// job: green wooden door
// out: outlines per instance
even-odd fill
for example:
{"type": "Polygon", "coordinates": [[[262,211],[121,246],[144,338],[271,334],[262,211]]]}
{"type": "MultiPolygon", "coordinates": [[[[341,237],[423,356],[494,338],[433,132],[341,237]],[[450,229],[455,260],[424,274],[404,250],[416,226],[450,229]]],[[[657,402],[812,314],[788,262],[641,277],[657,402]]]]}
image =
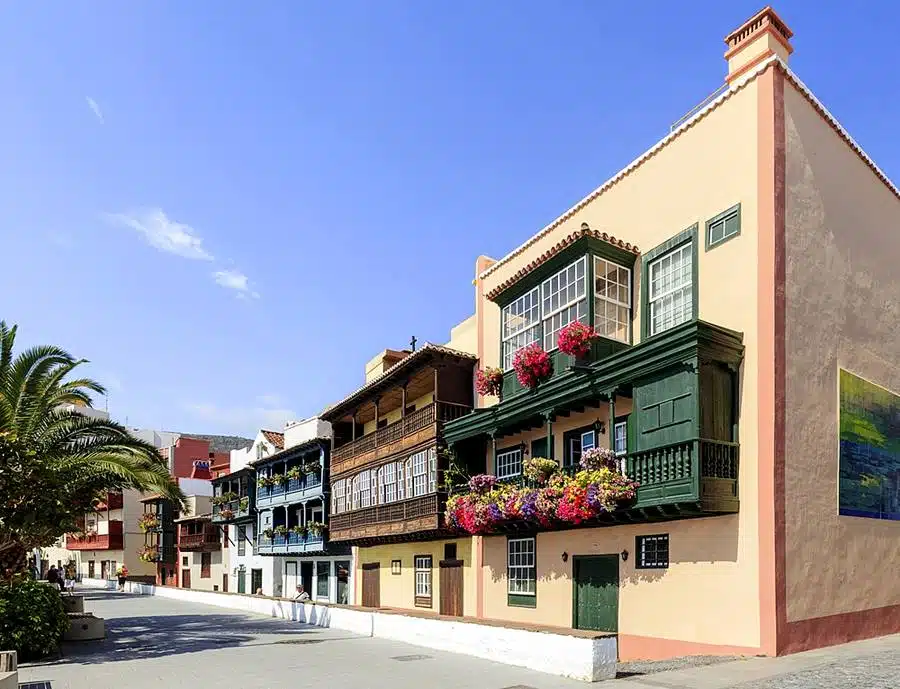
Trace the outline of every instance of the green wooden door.
{"type": "Polygon", "coordinates": [[[548,448],[548,441],[546,437],[542,437],[532,441],[530,451],[530,457],[540,457],[553,459],[553,441],[552,436],[549,451],[548,448]]]}
{"type": "Polygon", "coordinates": [[[578,629],[618,632],[619,555],[602,555],[600,556],[576,556],[573,563],[574,573],[573,609],[574,617],[573,626],[578,629]]]}
{"type": "Polygon", "coordinates": [[[239,570],[237,580],[237,593],[246,593],[246,572],[243,570],[239,570]]]}

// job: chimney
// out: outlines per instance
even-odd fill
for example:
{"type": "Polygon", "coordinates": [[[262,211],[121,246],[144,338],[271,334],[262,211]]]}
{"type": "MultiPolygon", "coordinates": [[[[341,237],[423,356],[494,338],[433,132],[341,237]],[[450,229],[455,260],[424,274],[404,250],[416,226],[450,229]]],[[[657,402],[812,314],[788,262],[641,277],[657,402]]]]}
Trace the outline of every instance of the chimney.
{"type": "Polygon", "coordinates": [[[202,479],[209,480],[213,478],[210,472],[210,464],[208,460],[194,460],[192,472],[190,478],[195,479],[202,479]]]}
{"type": "Polygon", "coordinates": [[[724,56],[728,64],[728,73],[726,80],[730,85],[757,65],[773,55],[777,55],[786,63],[793,50],[790,41],[793,33],[772,8],[767,6],[726,37],[725,42],[728,47],[724,56]]]}

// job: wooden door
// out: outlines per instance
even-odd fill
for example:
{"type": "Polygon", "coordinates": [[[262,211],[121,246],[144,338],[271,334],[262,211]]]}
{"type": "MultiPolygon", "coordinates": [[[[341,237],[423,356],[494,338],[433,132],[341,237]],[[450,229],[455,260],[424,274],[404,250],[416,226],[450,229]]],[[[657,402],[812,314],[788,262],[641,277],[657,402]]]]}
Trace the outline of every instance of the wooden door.
{"type": "Polygon", "coordinates": [[[108,561],[104,560],[105,561],[101,561],[101,579],[105,580],[109,578],[108,574],[108,561]]]}
{"type": "Polygon", "coordinates": [[[292,598],[296,595],[297,591],[296,590],[298,582],[298,569],[297,562],[293,561],[285,562],[284,582],[282,595],[285,597],[292,598]]]}
{"type": "Polygon", "coordinates": [[[462,560],[444,560],[439,563],[440,573],[440,614],[444,615],[463,616],[463,577],[464,569],[462,560]]]}
{"type": "Polygon", "coordinates": [[[576,556],[573,562],[574,575],[573,606],[573,626],[578,629],[618,632],[619,555],[601,555],[599,556],[576,556]]]}
{"type": "Polygon", "coordinates": [[[227,573],[223,573],[222,578],[222,592],[228,592],[228,575],[227,573]]]}
{"type": "Polygon", "coordinates": [[[379,563],[363,563],[362,568],[362,606],[367,607],[376,608],[380,607],[380,576],[379,563]]]}
{"type": "Polygon", "coordinates": [[[191,569],[182,569],[181,584],[181,588],[191,588],[191,569]]]}
{"type": "Polygon", "coordinates": [[[263,581],[263,569],[251,569],[251,593],[256,595],[257,591],[262,591],[263,581]]]}
{"type": "MultiPolygon", "coordinates": [[[[313,595],[312,587],[313,583],[313,562],[300,562],[300,582],[304,586],[304,590],[310,595],[311,599],[313,595]]],[[[295,592],[288,597],[293,597],[295,592]]],[[[286,592],[285,595],[289,595],[286,592]]]]}
{"type": "Polygon", "coordinates": [[[95,578],[95,562],[96,561],[92,560],[88,562],[88,577],[91,578],[95,578]]]}
{"type": "Polygon", "coordinates": [[[242,594],[246,593],[246,571],[242,569],[238,571],[237,582],[237,592],[242,594]]]}

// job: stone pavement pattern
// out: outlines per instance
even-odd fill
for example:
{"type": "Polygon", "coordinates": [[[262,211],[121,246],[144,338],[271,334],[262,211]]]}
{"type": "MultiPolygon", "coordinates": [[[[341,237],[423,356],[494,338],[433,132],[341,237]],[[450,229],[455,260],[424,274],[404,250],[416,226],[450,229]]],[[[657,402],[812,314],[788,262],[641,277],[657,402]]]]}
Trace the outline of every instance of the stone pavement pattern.
{"type": "MultiPolygon", "coordinates": [[[[179,601],[96,591],[87,593],[86,608],[107,619],[108,638],[102,642],[67,646],[60,660],[20,667],[20,682],[50,681],[52,689],[146,689],[170,686],[194,689],[294,689],[327,687],[331,689],[366,689],[378,687],[397,689],[584,689],[588,684],[487,661],[386,640],[371,638],[179,601]]],[[[900,689],[900,635],[778,659],[755,658],[673,670],[666,663],[623,666],[623,670],[643,673],[608,682],[610,689],[900,689]]]]}

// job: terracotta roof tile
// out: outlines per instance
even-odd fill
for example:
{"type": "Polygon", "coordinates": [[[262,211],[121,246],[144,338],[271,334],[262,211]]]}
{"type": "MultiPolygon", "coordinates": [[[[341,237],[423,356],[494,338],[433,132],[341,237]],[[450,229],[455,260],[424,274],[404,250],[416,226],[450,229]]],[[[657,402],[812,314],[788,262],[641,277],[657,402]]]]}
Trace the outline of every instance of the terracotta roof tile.
{"type": "Polygon", "coordinates": [[[493,300],[497,296],[574,242],[584,237],[589,237],[603,241],[618,248],[631,252],[636,255],[640,253],[638,247],[618,239],[606,233],[590,229],[587,223],[582,223],[581,228],[571,233],[528,264],[519,270],[512,276],[491,290],[485,295],[488,299],[493,300]]]}
{"type": "Polygon", "coordinates": [[[262,429],[261,431],[266,439],[271,443],[278,449],[284,449],[284,434],[280,432],[273,431],[262,429]]]}

